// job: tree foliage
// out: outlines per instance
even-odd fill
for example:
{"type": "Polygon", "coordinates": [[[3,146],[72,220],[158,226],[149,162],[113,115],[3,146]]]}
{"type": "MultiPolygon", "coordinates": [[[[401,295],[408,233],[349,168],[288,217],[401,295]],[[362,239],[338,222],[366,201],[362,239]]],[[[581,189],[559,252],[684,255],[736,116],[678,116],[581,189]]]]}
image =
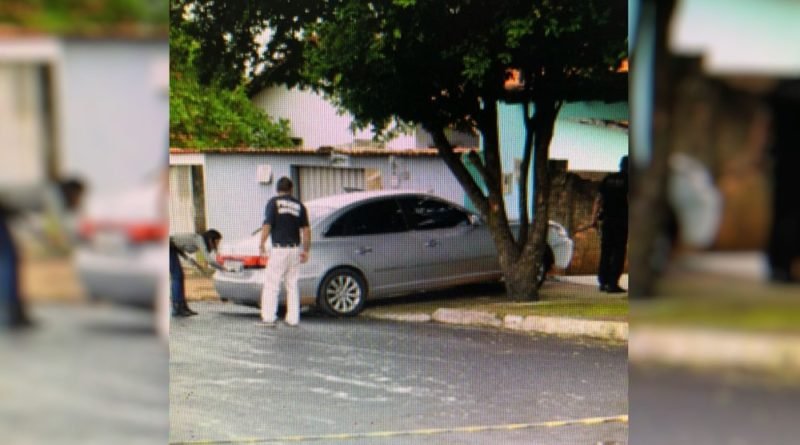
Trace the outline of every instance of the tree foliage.
{"type": "Polygon", "coordinates": [[[242,86],[230,90],[215,84],[203,85],[199,82],[195,65],[198,43],[184,32],[179,24],[173,24],[170,33],[170,145],[174,147],[197,148],[203,149],[212,148],[247,147],[255,148],[278,147],[287,147],[292,145],[289,135],[289,123],[285,119],[275,122],[251,102],[242,86]]]}
{"type": "Polygon", "coordinates": [[[137,31],[158,30],[164,33],[169,23],[165,0],[3,0],[0,4],[0,23],[48,32],[70,34],[92,34],[114,29],[129,28],[132,32],[137,31]]]}
{"type": "Polygon", "coordinates": [[[172,0],[171,23],[180,19],[189,10],[193,20],[186,22],[186,32],[202,41],[197,58],[198,76],[201,83],[208,84],[215,82],[224,87],[231,89],[245,82],[250,92],[258,91],[269,85],[278,83],[294,86],[304,83],[300,73],[303,65],[304,31],[308,25],[323,19],[339,4],[339,0],[272,0],[268,1],[236,0],[172,0]]]}

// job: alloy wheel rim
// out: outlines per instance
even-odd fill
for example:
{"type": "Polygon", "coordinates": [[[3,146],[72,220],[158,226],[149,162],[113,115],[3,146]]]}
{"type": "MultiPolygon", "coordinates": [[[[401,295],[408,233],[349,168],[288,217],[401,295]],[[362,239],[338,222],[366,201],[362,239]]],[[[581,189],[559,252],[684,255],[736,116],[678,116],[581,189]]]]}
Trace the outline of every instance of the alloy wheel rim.
{"type": "Polygon", "coordinates": [[[326,299],[330,307],[337,312],[342,313],[350,312],[360,303],[361,297],[361,289],[357,281],[352,276],[344,275],[339,275],[330,281],[326,289],[326,299]]]}

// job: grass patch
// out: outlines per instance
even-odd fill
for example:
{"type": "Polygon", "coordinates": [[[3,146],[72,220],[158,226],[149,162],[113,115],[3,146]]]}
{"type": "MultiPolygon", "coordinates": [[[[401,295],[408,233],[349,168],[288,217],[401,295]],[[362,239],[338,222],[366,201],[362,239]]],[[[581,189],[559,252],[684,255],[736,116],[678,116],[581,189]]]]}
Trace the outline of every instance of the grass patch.
{"type": "Polygon", "coordinates": [[[771,285],[761,282],[716,276],[709,274],[698,274],[686,276],[675,276],[659,284],[660,297],[651,301],[634,303],[631,308],[631,323],[635,323],[730,329],[751,332],[778,333],[800,333],[800,287],[771,285]]]}
{"type": "Polygon", "coordinates": [[[628,314],[628,298],[600,297],[575,297],[569,298],[564,295],[560,295],[538,301],[510,301],[505,298],[502,288],[485,288],[465,287],[464,289],[424,294],[373,302],[368,305],[366,311],[378,314],[406,314],[421,313],[430,315],[440,308],[472,310],[492,313],[501,318],[507,315],[527,316],[532,315],[577,318],[616,321],[626,321],[628,314]]]}
{"type": "Polygon", "coordinates": [[[550,302],[546,301],[513,305],[498,303],[492,311],[500,316],[511,315],[527,316],[531,315],[548,316],[605,320],[626,321],[628,316],[629,308],[628,299],[602,300],[581,299],[569,301],[562,300],[550,302]]]}
{"type": "Polygon", "coordinates": [[[633,323],[642,323],[732,329],[753,332],[782,333],[800,333],[800,303],[754,302],[709,300],[689,301],[685,299],[666,299],[658,301],[634,304],[631,310],[631,319],[633,323]]]}

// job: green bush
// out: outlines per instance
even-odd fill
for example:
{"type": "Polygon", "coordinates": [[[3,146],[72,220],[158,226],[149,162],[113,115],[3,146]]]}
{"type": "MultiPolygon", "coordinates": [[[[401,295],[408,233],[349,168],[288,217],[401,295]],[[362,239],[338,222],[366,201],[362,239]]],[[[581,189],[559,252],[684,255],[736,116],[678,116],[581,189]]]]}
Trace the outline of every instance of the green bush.
{"type": "Polygon", "coordinates": [[[206,87],[200,85],[196,78],[175,73],[171,76],[170,93],[170,143],[171,147],[190,148],[223,148],[246,147],[258,148],[275,147],[288,147],[292,145],[289,135],[289,122],[283,119],[276,122],[250,102],[242,86],[232,91],[212,86],[206,87]]]}
{"type": "Polygon", "coordinates": [[[243,85],[231,91],[214,84],[204,85],[199,82],[196,69],[194,65],[198,44],[184,33],[178,26],[173,26],[170,33],[170,147],[197,149],[247,147],[252,148],[287,147],[293,145],[289,135],[290,128],[287,120],[274,121],[250,101],[243,85]]]}

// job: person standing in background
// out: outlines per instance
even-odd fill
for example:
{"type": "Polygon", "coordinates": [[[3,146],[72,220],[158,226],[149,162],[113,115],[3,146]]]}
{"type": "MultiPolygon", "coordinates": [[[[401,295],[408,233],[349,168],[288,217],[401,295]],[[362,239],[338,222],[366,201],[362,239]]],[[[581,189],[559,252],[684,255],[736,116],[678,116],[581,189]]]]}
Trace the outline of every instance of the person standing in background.
{"type": "Polygon", "coordinates": [[[618,285],[623,271],[627,250],[628,228],[628,156],[623,156],[620,161],[619,172],[607,175],[600,184],[598,195],[594,203],[592,213],[593,217],[591,225],[596,228],[600,226],[601,247],[600,262],[598,270],[598,280],[601,291],[611,293],[623,293],[627,291],[618,285]]]}

